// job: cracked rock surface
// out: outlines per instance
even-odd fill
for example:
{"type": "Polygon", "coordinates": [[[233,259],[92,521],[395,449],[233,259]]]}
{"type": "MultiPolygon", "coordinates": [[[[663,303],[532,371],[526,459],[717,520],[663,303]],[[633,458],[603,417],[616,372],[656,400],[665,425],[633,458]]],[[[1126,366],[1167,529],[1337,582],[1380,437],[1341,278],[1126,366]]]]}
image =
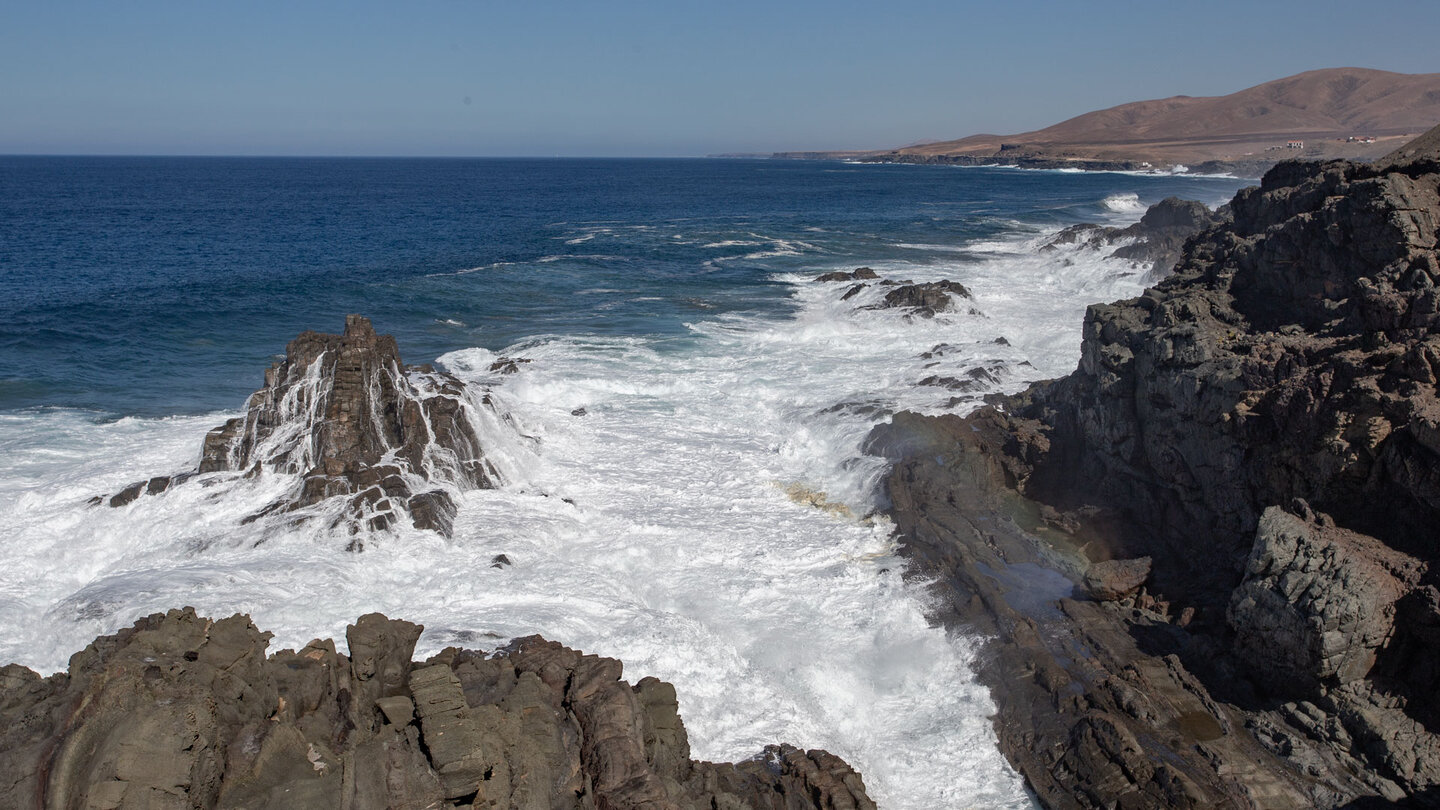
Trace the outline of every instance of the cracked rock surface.
{"type": "Polygon", "coordinates": [[[749,762],[720,764],[692,761],[673,686],[651,678],[627,684],[620,662],[578,652],[535,636],[518,640],[493,655],[451,648],[421,663],[410,660],[422,627],[376,614],[364,616],[346,630],[351,656],[340,654],[328,639],[265,656],[269,636],[241,615],[213,622],[187,609],[149,616],[113,636],[101,637],[71,659],[69,671],[44,678],[18,664],[0,668],[0,807],[91,808],[98,810],[321,808],[358,810],[458,808],[728,810],[873,810],[859,775],[836,756],[782,745],[770,746],[749,762]]]}

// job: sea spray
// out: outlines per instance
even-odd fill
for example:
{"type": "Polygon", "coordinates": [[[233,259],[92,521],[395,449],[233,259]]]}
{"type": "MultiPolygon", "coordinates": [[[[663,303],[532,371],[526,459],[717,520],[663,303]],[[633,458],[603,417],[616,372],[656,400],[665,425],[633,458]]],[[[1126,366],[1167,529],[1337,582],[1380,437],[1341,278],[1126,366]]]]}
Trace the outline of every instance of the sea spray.
{"type": "MultiPolygon", "coordinates": [[[[370,609],[424,623],[423,654],[451,645],[486,648],[534,632],[625,661],[629,679],[656,675],[675,683],[697,755],[726,759],[779,740],[831,749],[859,767],[883,807],[1028,806],[1019,782],[995,751],[988,698],[968,674],[976,643],[930,627],[923,587],[906,581],[882,507],[884,464],[858,451],[868,428],[898,410],[965,411],[988,392],[1067,372],[1077,359],[1079,321],[1088,303],[1137,294],[1143,285],[1136,268],[1090,255],[1037,253],[1044,234],[1079,218],[1126,218],[1101,204],[1120,180],[1024,173],[1035,202],[995,202],[1015,190],[996,181],[973,201],[947,201],[945,183],[990,182],[997,173],[914,171],[930,195],[914,209],[881,209],[872,218],[820,211],[810,221],[782,213],[664,221],[535,225],[547,241],[528,258],[477,256],[385,286],[386,301],[406,301],[423,319],[393,327],[415,338],[452,342],[440,363],[494,403],[483,415],[486,453],[503,472],[501,488],[462,492],[453,540],[403,526],[348,554],[346,537],[303,526],[240,522],[292,484],[279,476],[208,487],[199,481],[115,510],[85,506],[88,498],[149,475],[193,468],[205,432],[234,414],[119,420],[71,409],[6,413],[0,428],[0,543],[10,563],[0,574],[1,657],[52,671],[97,634],[128,625],[137,615],[189,603],[211,616],[246,611],[284,647],[343,634],[344,625],[370,609]],[[814,282],[818,273],[872,265],[886,281],[961,281],[975,297],[929,319],[875,306],[884,295],[878,284],[842,301],[849,285],[814,282]],[[510,375],[491,370],[500,356],[530,360],[510,375]],[[557,248],[585,235],[584,255],[558,255],[557,248]],[[1089,183],[1103,192],[1045,195],[1089,183]],[[520,331],[519,342],[489,342],[520,331]]],[[[1149,201],[1188,181],[1123,177],[1149,201]]],[[[879,176],[866,168],[844,190],[879,176]]]]}

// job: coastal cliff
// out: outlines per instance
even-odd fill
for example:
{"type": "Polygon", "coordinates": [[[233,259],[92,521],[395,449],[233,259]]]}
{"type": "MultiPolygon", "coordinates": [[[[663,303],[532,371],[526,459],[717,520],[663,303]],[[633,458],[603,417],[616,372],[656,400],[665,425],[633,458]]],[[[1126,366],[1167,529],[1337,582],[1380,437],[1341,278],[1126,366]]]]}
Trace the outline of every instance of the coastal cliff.
{"type": "Polygon", "coordinates": [[[893,516],[917,569],[936,578],[949,623],[992,632],[997,638],[983,675],[996,695],[1001,746],[1049,807],[1333,807],[1379,799],[1430,807],[1440,802],[1440,706],[1440,608],[1433,529],[1440,517],[1440,291],[1440,153],[1410,147],[1374,164],[1285,162],[1231,202],[1232,221],[1206,230],[1187,243],[1173,275],[1135,299],[1089,308],[1079,369],[964,417],[900,415],[871,435],[871,450],[895,462],[888,484],[893,516]]]}
{"type": "Polygon", "coordinates": [[[692,761],[674,687],[651,677],[627,684],[619,661],[580,653],[536,636],[517,640],[493,655],[450,648],[420,663],[410,660],[422,627],[372,613],[347,628],[348,657],[328,639],[265,656],[269,636],[241,615],[213,622],[187,609],[149,616],[113,636],[102,637],[71,658],[69,671],[44,678],[15,664],[0,669],[0,807],[139,808],[610,808],[766,810],[874,810],[858,774],[830,753],[774,744],[751,760],[733,765],[692,761]]]}

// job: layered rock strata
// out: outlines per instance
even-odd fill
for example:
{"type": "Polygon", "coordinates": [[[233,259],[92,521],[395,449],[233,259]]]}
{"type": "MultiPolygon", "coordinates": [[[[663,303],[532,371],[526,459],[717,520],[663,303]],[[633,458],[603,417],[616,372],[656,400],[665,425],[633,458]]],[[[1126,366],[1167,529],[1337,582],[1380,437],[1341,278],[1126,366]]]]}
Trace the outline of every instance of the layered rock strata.
{"type": "Polygon", "coordinates": [[[571,808],[862,810],[875,807],[855,770],[825,751],[771,745],[754,759],[734,765],[692,761],[673,686],[651,678],[626,684],[619,661],[579,653],[537,636],[518,640],[492,656],[451,648],[421,663],[410,660],[422,627],[371,613],[346,630],[350,656],[338,653],[330,640],[265,656],[268,637],[242,615],[212,622],[187,609],[149,616],[119,634],[100,638],[72,658],[68,672],[45,678],[15,664],[0,670],[0,807],[105,808],[115,810],[162,808],[571,808]]]}
{"type": "Polygon", "coordinates": [[[275,513],[296,514],[334,498],[344,505],[331,520],[348,524],[354,532],[386,529],[405,518],[418,528],[450,534],[457,508],[450,490],[493,487],[498,475],[484,454],[464,386],[457,378],[428,366],[404,366],[393,336],[376,334],[368,318],[347,316],[343,335],[306,331],[288,344],[285,357],[266,370],[264,386],[248,399],[245,413],[208,433],[197,471],[179,476],[163,476],[136,483],[108,499],[110,506],[121,506],[144,494],[157,494],[197,474],[236,472],[251,476],[285,474],[299,477],[295,490],[254,517],[275,513]]]}
{"type": "Polygon", "coordinates": [[[1333,807],[1379,799],[1429,807],[1440,805],[1440,611],[1434,527],[1440,524],[1440,255],[1440,155],[1412,148],[1394,163],[1283,163],[1232,201],[1233,222],[1206,230],[1187,244],[1173,275],[1137,299],[1089,308],[1078,371],[961,418],[901,415],[874,435],[873,447],[896,461],[889,482],[895,520],[918,567],[940,578],[952,623],[993,631],[999,639],[984,675],[995,693],[1002,746],[1049,807],[1167,806],[1333,807]],[[1140,587],[1117,573],[1139,571],[1142,556],[1152,561],[1140,587]]]}

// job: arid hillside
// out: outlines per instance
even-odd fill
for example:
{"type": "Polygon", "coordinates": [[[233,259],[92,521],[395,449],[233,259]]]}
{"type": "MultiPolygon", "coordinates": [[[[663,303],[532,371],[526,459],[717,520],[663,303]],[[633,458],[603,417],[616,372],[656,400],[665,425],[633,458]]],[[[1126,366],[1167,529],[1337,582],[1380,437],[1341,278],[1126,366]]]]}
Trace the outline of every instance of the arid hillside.
{"type": "MultiPolygon", "coordinates": [[[[1371,159],[1384,155],[1440,122],[1440,74],[1403,74],[1359,68],[1337,68],[1312,71],[1254,86],[1226,96],[1206,97],[1181,96],[1130,103],[1077,116],[1041,130],[1010,135],[983,135],[872,152],[826,155],[875,160],[957,162],[1074,163],[1082,167],[1101,168],[1094,163],[1150,163],[1157,167],[1218,161],[1236,164],[1271,163],[1285,157],[1371,159]]],[[[784,156],[822,156],[791,153],[784,156]]]]}

